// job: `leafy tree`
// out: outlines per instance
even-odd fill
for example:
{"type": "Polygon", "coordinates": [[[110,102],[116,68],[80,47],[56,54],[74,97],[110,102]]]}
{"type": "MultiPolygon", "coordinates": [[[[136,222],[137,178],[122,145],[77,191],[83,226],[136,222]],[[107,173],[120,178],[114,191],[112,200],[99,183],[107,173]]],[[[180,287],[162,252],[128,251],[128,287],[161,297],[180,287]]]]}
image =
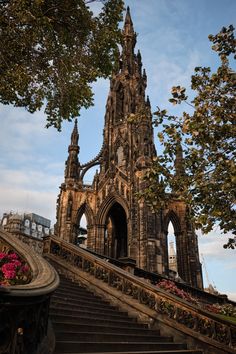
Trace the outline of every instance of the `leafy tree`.
{"type": "Polygon", "coordinates": [[[91,84],[99,77],[107,77],[111,72],[118,53],[117,44],[120,39],[120,31],[118,27],[119,22],[122,18],[123,0],[103,0],[103,7],[99,15],[94,16],[87,4],[95,1],[75,0],[17,0],[2,0],[0,8],[0,102],[4,104],[12,104],[19,107],[25,107],[30,113],[38,110],[45,104],[45,112],[47,116],[47,126],[53,126],[60,130],[63,119],[70,120],[79,115],[80,107],[89,107],[92,103],[92,93],[91,84]]]}
{"type": "MultiPolygon", "coordinates": [[[[141,194],[154,209],[165,206],[173,196],[184,200],[189,204],[192,217],[195,221],[196,227],[206,233],[213,229],[213,225],[218,225],[224,233],[231,232],[236,235],[236,210],[235,206],[236,196],[236,84],[236,74],[230,67],[229,61],[235,59],[236,47],[236,41],[234,37],[234,29],[232,25],[227,28],[223,28],[216,36],[210,35],[209,39],[213,44],[212,49],[217,52],[220,58],[220,65],[215,73],[208,67],[197,67],[191,81],[191,87],[197,93],[192,102],[188,103],[185,89],[179,86],[173,87],[170,102],[177,104],[184,102],[191,105],[193,109],[193,114],[184,112],[182,117],[168,115],[166,110],[158,109],[155,113],[155,123],[159,128],[162,124],[162,130],[158,135],[163,147],[163,154],[157,158],[152,167],[147,173],[145,178],[151,183],[141,194]]],[[[235,248],[235,239],[231,238],[225,247],[235,248]]]]}

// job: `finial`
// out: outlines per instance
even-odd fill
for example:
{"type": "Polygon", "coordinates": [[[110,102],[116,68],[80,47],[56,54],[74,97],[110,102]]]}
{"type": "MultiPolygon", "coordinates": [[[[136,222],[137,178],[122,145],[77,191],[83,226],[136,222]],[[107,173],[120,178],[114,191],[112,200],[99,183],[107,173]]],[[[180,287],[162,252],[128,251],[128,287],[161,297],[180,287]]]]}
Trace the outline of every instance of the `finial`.
{"type": "Polygon", "coordinates": [[[76,117],[73,130],[71,136],[71,145],[78,145],[78,141],[79,137],[77,125],[77,119],[76,117]]]}
{"type": "Polygon", "coordinates": [[[151,106],[149,96],[147,94],[146,104],[149,108],[151,106]]]}
{"type": "Polygon", "coordinates": [[[138,70],[140,77],[142,74],[142,59],[141,54],[139,49],[136,58],[137,56],[137,60],[138,70]]]}
{"type": "Polygon", "coordinates": [[[146,79],[147,79],[146,71],[147,70],[143,69],[143,78],[146,79]]]}
{"type": "Polygon", "coordinates": [[[131,22],[132,23],[130,11],[130,7],[128,5],[127,7],[126,16],[125,20],[125,24],[127,22],[131,22]]]}

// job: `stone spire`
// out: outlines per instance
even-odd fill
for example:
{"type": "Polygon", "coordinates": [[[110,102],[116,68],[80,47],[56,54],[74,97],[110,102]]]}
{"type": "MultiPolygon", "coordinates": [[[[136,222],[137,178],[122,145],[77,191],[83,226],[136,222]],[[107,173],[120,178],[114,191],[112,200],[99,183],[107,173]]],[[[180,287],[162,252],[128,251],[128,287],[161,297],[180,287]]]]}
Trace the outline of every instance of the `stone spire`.
{"type": "Polygon", "coordinates": [[[78,158],[79,150],[80,150],[78,145],[79,135],[77,125],[77,119],[75,119],[75,122],[73,130],[71,136],[71,143],[68,148],[68,152],[69,154],[66,163],[65,174],[65,178],[76,179],[78,178],[78,173],[79,163],[78,158]]]}
{"type": "Polygon", "coordinates": [[[130,9],[128,5],[127,10],[125,20],[123,31],[123,35],[126,40],[129,38],[130,40],[131,38],[134,44],[133,48],[134,47],[136,43],[136,33],[134,31],[133,24],[130,13],[130,9]]]}
{"type": "Polygon", "coordinates": [[[134,73],[135,69],[135,58],[134,49],[136,42],[136,34],[134,30],[129,8],[128,6],[125,21],[125,22],[123,30],[122,57],[122,71],[128,72],[128,73],[132,75],[134,73]]]}
{"type": "Polygon", "coordinates": [[[175,172],[176,176],[180,177],[184,175],[185,174],[184,165],[183,151],[182,146],[180,142],[179,141],[176,145],[176,157],[174,165],[175,167],[175,172]]]}
{"type": "Polygon", "coordinates": [[[135,52],[136,36],[134,29],[129,7],[128,6],[123,30],[121,59],[119,71],[114,72],[111,80],[110,91],[107,102],[105,119],[103,159],[102,171],[106,171],[110,168],[113,168],[111,161],[121,169],[131,174],[135,168],[143,169],[151,165],[151,160],[156,154],[154,143],[152,121],[151,108],[149,99],[146,100],[145,92],[147,83],[147,76],[142,64],[142,57],[140,51],[135,52]],[[135,124],[131,125],[128,119],[136,114],[137,120],[135,124]],[[130,163],[131,156],[134,164],[130,163]]]}
{"type": "Polygon", "coordinates": [[[75,119],[74,129],[73,130],[71,136],[71,145],[69,146],[78,146],[78,141],[79,137],[77,123],[77,119],[75,119]]]}

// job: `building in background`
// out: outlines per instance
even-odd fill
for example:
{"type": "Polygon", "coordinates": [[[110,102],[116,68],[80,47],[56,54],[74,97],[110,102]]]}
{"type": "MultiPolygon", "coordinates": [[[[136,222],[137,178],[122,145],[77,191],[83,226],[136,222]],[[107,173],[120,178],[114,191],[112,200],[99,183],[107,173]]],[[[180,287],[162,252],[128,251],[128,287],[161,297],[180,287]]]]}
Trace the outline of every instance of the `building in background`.
{"type": "Polygon", "coordinates": [[[176,274],[177,272],[177,259],[176,252],[174,247],[174,243],[172,240],[169,244],[169,270],[171,270],[175,272],[176,274]]]}
{"type": "Polygon", "coordinates": [[[5,230],[14,235],[25,243],[26,243],[33,249],[38,253],[42,253],[43,247],[43,237],[50,234],[50,229],[51,221],[46,218],[33,213],[28,213],[20,214],[11,212],[9,213],[4,213],[0,224],[5,230]]]}

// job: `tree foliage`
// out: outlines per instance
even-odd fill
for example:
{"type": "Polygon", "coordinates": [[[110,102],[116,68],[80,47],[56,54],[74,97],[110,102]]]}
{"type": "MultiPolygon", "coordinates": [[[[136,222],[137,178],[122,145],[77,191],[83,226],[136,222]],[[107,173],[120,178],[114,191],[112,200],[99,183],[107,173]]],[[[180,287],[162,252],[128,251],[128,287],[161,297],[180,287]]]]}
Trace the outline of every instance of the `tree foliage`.
{"type": "Polygon", "coordinates": [[[34,112],[46,105],[45,112],[47,116],[47,126],[54,126],[59,130],[63,119],[69,120],[79,115],[80,107],[89,107],[92,103],[92,93],[91,84],[99,77],[107,77],[111,72],[118,53],[117,44],[120,38],[119,22],[122,18],[123,0],[109,0],[103,1],[104,6],[98,15],[94,16],[87,4],[94,1],[76,0],[33,0],[2,0],[0,10],[0,102],[4,104],[12,104],[19,107],[24,107],[30,112],[34,112]]]}
{"type": "MultiPolygon", "coordinates": [[[[168,115],[167,111],[159,108],[155,113],[155,123],[159,128],[162,124],[162,130],[158,135],[163,147],[163,154],[159,156],[145,177],[151,184],[142,194],[153,208],[163,207],[163,203],[167,205],[172,196],[185,200],[189,205],[196,227],[206,233],[212,230],[214,225],[218,225],[224,233],[231,232],[236,235],[236,210],[235,206],[236,196],[236,84],[236,74],[230,67],[229,62],[235,60],[236,41],[234,37],[234,29],[232,25],[227,28],[223,28],[216,36],[210,35],[209,39],[213,44],[212,49],[218,53],[220,60],[220,65],[215,73],[208,67],[197,67],[191,81],[191,86],[196,94],[191,104],[193,113],[185,113],[180,117],[168,115]],[[160,204],[161,199],[165,201],[160,204]]],[[[172,96],[170,100],[173,104],[188,103],[185,88],[178,86],[172,88],[172,96]]],[[[227,246],[233,248],[235,242],[232,238],[227,246]]]]}

